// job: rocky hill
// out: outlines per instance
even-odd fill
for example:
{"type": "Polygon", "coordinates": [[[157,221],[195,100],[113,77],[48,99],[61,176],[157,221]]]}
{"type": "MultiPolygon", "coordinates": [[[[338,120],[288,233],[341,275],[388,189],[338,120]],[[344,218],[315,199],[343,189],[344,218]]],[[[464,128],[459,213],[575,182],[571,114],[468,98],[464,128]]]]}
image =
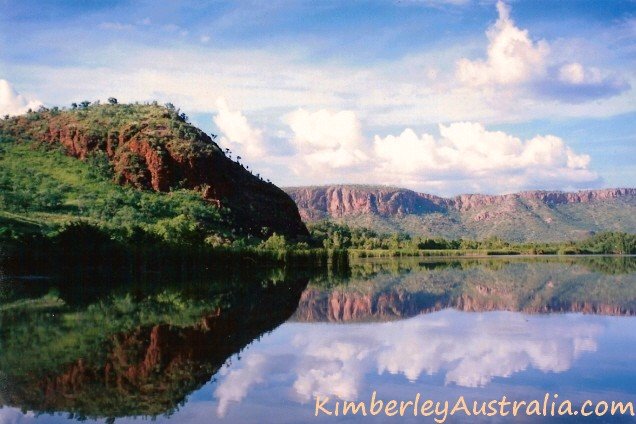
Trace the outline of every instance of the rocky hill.
{"type": "Polygon", "coordinates": [[[230,216],[229,220],[239,233],[263,236],[275,232],[291,237],[307,235],[307,231],[293,202],[286,193],[274,185],[261,179],[247,171],[242,164],[228,158],[211,137],[189,123],[186,116],[170,105],[166,107],[155,104],[117,104],[114,100],[112,104],[83,104],[68,110],[46,109],[16,117],[0,120],[0,137],[4,143],[27,142],[49,146],[81,160],[104,158],[113,172],[113,182],[143,190],[165,193],[174,190],[189,190],[199,193],[211,207],[222,209],[230,216]]]}
{"type": "Polygon", "coordinates": [[[636,232],[636,188],[625,188],[590,190],[575,192],[545,191],[531,191],[502,195],[469,194],[446,198],[399,188],[379,186],[341,185],[316,187],[290,187],[285,189],[298,205],[302,218],[308,222],[326,219],[357,226],[366,226],[382,232],[402,231],[415,235],[451,238],[484,238],[496,236],[513,241],[558,241],[582,238],[599,231],[613,231],[636,232]]]}

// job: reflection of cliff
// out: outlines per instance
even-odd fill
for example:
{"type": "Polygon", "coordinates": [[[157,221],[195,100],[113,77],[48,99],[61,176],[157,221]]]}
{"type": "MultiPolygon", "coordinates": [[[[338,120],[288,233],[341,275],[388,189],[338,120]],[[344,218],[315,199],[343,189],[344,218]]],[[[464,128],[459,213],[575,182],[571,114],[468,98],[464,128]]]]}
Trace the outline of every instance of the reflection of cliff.
{"type": "Polygon", "coordinates": [[[103,343],[94,347],[95,351],[92,356],[102,358],[97,360],[90,356],[79,357],[73,362],[59,365],[56,370],[42,374],[38,372],[22,372],[18,369],[0,370],[7,375],[8,383],[0,392],[0,406],[7,405],[43,412],[66,411],[78,417],[112,417],[136,415],[154,416],[172,412],[192,392],[209,380],[230,356],[240,351],[256,338],[284,322],[293,313],[306,280],[286,283],[255,285],[250,296],[229,307],[223,307],[207,314],[191,325],[180,326],[163,323],[139,327],[131,331],[112,335],[103,343]]]}
{"type": "Polygon", "coordinates": [[[323,288],[319,282],[310,285],[301,296],[299,307],[294,316],[295,320],[306,322],[321,321],[337,322],[393,320],[450,308],[470,312],[493,311],[503,310],[530,313],[545,313],[574,312],[607,315],[636,315],[636,274],[598,274],[570,259],[566,262],[550,261],[535,262],[499,260],[498,266],[492,266],[491,261],[472,261],[469,266],[460,266],[456,262],[441,266],[432,266],[428,263],[402,268],[393,264],[383,269],[376,264],[367,277],[361,276],[337,287],[323,288]]]}
{"type": "Polygon", "coordinates": [[[330,292],[324,292],[315,287],[309,287],[301,296],[299,306],[294,315],[295,320],[307,322],[322,321],[340,322],[376,320],[381,321],[410,317],[425,312],[432,312],[441,309],[447,305],[434,297],[417,296],[399,289],[386,292],[369,294],[336,289],[330,292]]]}

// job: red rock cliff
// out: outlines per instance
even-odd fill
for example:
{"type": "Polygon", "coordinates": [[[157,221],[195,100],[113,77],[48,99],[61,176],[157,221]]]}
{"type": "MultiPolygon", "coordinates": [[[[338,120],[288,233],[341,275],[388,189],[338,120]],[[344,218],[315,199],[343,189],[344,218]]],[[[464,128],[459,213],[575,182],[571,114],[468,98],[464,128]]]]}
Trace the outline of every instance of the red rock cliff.
{"type": "Polygon", "coordinates": [[[307,231],[300,218],[297,207],[287,194],[273,184],[264,181],[248,172],[242,165],[229,159],[220,148],[207,134],[186,122],[176,111],[155,105],[95,105],[87,108],[68,111],[49,111],[16,118],[0,122],[0,132],[21,139],[29,139],[49,144],[63,146],[68,155],[83,159],[98,152],[103,152],[114,167],[117,182],[138,188],[166,192],[173,188],[183,188],[197,190],[212,204],[228,209],[244,232],[258,235],[275,232],[293,237],[308,235],[307,231]]]}

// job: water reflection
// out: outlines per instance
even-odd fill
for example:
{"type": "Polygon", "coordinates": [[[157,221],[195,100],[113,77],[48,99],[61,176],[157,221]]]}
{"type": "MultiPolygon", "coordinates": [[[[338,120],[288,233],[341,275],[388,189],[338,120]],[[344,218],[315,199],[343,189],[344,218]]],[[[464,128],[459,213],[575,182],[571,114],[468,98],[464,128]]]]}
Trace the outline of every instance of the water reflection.
{"type": "Polygon", "coordinates": [[[292,390],[291,397],[300,402],[309,402],[317,395],[356,400],[371,387],[381,388],[383,384],[376,381],[386,375],[404,376],[403,382],[415,383],[430,376],[439,375],[443,384],[470,388],[483,387],[498,377],[508,377],[530,368],[545,373],[561,373],[570,369],[573,363],[584,353],[597,351],[597,340],[604,327],[603,323],[590,321],[583,316],[562,316],[557,319],[541,317],[531,317],[505,312],[471,315],[450,311],[431,314],[402,321],[368,325],[326,325],[288,324],[283,331],[289,332],[290,343],[284,346],[270,345],[266,348],[250,350],[244,356],[241,364],[224,371],[214,392],[218,405],[218,416],[225,416],[230,402],[239,402],[245,398],[250,390],[265,382],[264,376],[284,372],[287,383],[292,390]]]}
{"type": "Polygon", "coordinates": [[[475,312],[508,310],[529,313],[576,312],[609,315],[636,315],[636,258],[587,257],[578,259],[508,259],[401,261],[369,261],[353,264],[351,276],[343,281],[317,279],[304,293],[293,319],[305,322],[327,321],[331,322],[380,321],[398,319],[449,308],[475,312]]]}
{"type": "Polygon", "coordinates": [[[61,422],[70,419],[114,419],[128,423],[128,417],[151,416],[165,422],[297,422],[313,419],[312,399],[318,394],[348,400],[367,398],[373,389],[393,398],[407,398],[419,390],[437,399],[449,399],[460,394],[484,399],[501,396],[540,397],[547,391],[566,393],[572,400],[599,397],[634,399],[636,342],[636,258],[579,258],[534,260],[501,258],[473,260],[364,261],[353,264],[345,275],[307,269],[242,270],[185,281],[151,279],[117,284],[87,281],[61,282],[27,279],[5,281],[0,292],[0,416],[0,422],[61,422]]]}
{"type": "Polygon", "coordinates": [[[27,280],[6,281],[5,301],[0,308],[0,341],[2,348],[0,359],[0,404],[40,412],[66,411],[72,418],[105,417],[170,414],[185,401],[186,396],[211,379],[230,356],[238,352],[255,339],[288,319],[295,310],[301,293],[307,284],[307,279],[297,275],[289,276],[279,270],[261,273],[242,272],[239,276],[227,275],[219,281],[214,279],[184,282],[177,285],[159,282],[149,285],[143,283],[130,285],[124,292],[120,287],[93,287],[81,296],[70,289],[66,281],[54,282],[27,280]]]}

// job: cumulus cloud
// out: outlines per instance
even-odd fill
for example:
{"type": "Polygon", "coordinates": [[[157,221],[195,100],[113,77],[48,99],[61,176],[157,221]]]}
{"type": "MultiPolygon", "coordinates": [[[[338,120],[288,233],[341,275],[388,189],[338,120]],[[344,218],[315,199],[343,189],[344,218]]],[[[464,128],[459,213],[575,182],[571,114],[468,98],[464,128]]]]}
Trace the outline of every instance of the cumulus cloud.
{"type": "Polygon", "coordinates": [[[374,149],[377,160],[377,170],[374,175],[382,175],[389,184],[404,184],[413,187],[426,186],[427,181],[446,181],[449,188],[470,187],[475,190],[488,192],[547,187],[575,187],[596,184],[599,175],[589,169],[590,157],[584,154],[576,154],[561,138],[551,135],[537,136],[525,141],[500,131],[488,131],[481,123],[459,122],[446,125],[439,125],[440,138],[427,134],[419,136],[411,129],[407,129],[397,136],[391,135],[385,137],[375,136],[374,149]]]}
{"type": "Polygon", "coordinates": [[[517,191],[525,189],[563,189],[586,188],[597,185],[600,181],[599,175],[590,168],[591,159],[589,155],[576,152],[561,138],[553,135],[541,135],[525,140],[501,131],[489,131],[483,124],[472,122],[458,122],[438,126],[439,136],[426,133],[419,135],[409,127],[396,135],[376,136],[371,140],[364,137],[361,123],[355,112],[322,110],[312,112],[301,108],[283,116],[282,122],[288,126],[289,131],[280,131],[277,136],[265,136],[263,131],[252,127],[242,112],[229,110],[225,101],[219,100],[219,112],[214,121],[222,132],[222,144],[230,145],[234,151],[256,161],[277,163],[291,171],[301,184],[334,182],[391,184],[441,194],[455,194],[468,191],[494,193],[517,191]],[[285,156],[273,151],[274,144],[288,144],[293,152],[285,152],[285,156]]]}
{"type": "Polygon", "coordinates": [[[18,115],[27,112],[28,109],[36,109],[42,105],[41,101],[19,94],[6,79],[0,79],[0,115],[18,115]]]}
{"type": "Polygon", "coordinates": [[[283,117],[283,121],[289,126],[293,134],[293,141],[298,150],[299,156],[305,165],[318,172],[324,172],[329,169],[351,168],[366,162],[368,158],[364,151],[364,141],[360,123],[355,113],[351,111],[339,111],[319,110],[313,113],[303,109],[299,109],[283,117]]]}
{"type": "Polygon", "coordinates": [[[555,66],[550,69],[550,78],[537,82],[536,88],[539,93],[550,97],[557,98],[569,103],[581,103],[589,100],[610,97],[614,96],[630,89],[630,84],[624,79],[615,73],[605,72],[595,67],[585,67],[576,61],[559,66],[555,66]]]}
{"type": "Polygon", "coordinates": [[[262,130],[251,126],[241,111],[232,111],[224,98],[219,98],[216,104],[219,112],[214,116],[213,120],[223,135],[220,140],[222,144],[231,146],[232,150],[246,159],[254,159],[261,158],[265,151],[265,145],[262,130]]]}
{"type": "Polygon", "coordinates": [[[478,60],[460,59],[457,72],[459,80],[470,85],[499,84],[514,84],[523,83],[544,74],[546,65],[546,59],[549,53],[549,47],[545,39],[533,43],[527,31],[516,27],[510,16],[510,7],[499,0],[497,7],[499,17],[493,26],[488,29],[487,36],[489,41],[486,60],[478,60]]]}
{"type": "MultiPolygon", "coordinates": [[[[594,67],[586,67],[579,62],[559,63],[553,58],[559,54],[551,54],[553,49],[546,40],[533,41],[528,30],[517,27],[510,16],[510,7],[500,0],[497,4],[498,19],[486,32],[489,42],[485,59],[472,60],[465,58],[458,60],[456,73],[458,80],[466,86],[499,88],[524,87],[532,93],[557,99],[569,103],[578,103],[594,99],[614,96],[631,88],[628,82],[615,73],[604,72],[594,67]]],[[[499,100],[503,99],[504,93],[498,93],[499,100]]],[[[514,97],[519,97],[518,92],[514,97]]]]}

